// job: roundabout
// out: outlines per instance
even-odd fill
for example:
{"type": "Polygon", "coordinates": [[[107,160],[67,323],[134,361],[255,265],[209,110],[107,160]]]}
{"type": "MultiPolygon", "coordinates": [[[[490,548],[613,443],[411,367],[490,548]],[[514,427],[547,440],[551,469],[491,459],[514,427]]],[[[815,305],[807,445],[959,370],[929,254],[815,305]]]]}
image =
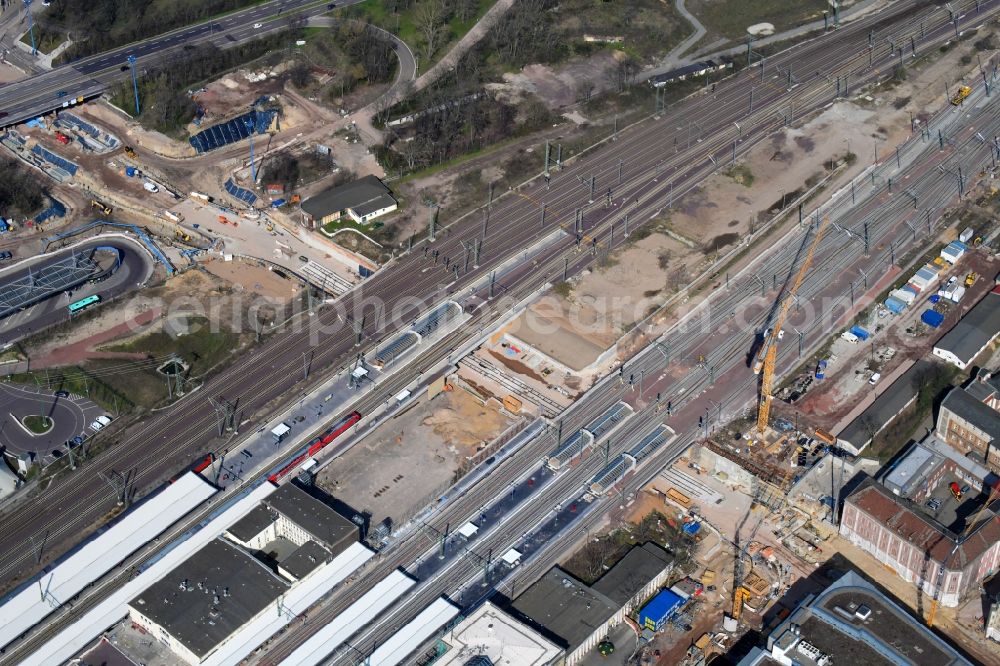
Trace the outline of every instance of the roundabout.
{"type": "Polygon", "coordinates": [[[54,422],[50,417],[42,415],[30,415],[22,418],[20,422],[23,427],[33,435],[43,435],[48,433],[54,426],[54,422]]]}
{"type": "Polygon", "coordinates": [[[32,387],[6,383],[0,385],[0,444],[6,454],[15,456],[25,453],[31,453],[37,462],[45,458],[57,458],[64,454],[66,442],[77,436],[86,436],[88,425],[98,416],[104,413],[101,408],[89,400],[79,396],[60,393],[32,387]]]}

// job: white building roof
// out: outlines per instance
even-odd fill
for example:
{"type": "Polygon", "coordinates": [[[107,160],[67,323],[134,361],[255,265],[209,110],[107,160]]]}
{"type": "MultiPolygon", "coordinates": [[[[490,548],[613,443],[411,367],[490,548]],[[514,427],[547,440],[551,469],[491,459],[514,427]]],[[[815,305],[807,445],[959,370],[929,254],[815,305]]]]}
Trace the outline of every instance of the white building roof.
{"type": "Polygon", "coordinates": [[[522,553],[515,548],[511,548],[502,556],[502,560],[506,563],[512,566],[517,564],[521,561],[522,553]]]}
{"type": "Polygon", "coordinates": [[[435,662],[435,666],[463,666],[472,655],[488,657],[492,663],[507,666],[544,666],[553,662],[562,654],[563,650],[545,638],[537,631],[500,610],[490,602],[486,602],[444,636],[443,640],[449,647],[448,651],[435,662]]]}
{"type": "Polygon", "coordinates": [[[153,539],[186,514],[218,491],[197,474],[189,472],[134,507],[101,535],[87,542],[49,571],[6,599],[0,609],[0,645],[5,645],[35,625],[94,581],[98,579],[143,545],[153,539]]]}
{"type": "Polygon", "coordinates": [[[201,663],[207,666],[235,665],[251,654],[254,649],[325,595],[374,556],[374,552],[361,543],[355,543],[331,561],[294,585],[281,601],[282,611],[272,605],[266,613],[242,627],[239,632],[232,636],[215,652],[201,663]]]}
{"type": "Polygon", "coordinates": [[[460,609],[445,598],[439,597],[412,620],[403,626],[384,643],[375,650],[366,662],[367,666],[396,666],[401,663],[414,651],[434,636],[445,624],[458,615],[460,609]]]}
{"type": "Polygon", "coordinates": [[[0,460],[0,499],[15,493],[19,479],[7,466],[6,463],[0,460]]]}
{"type": "Polygon", "coordinates": [[[175,546],[138,576],[122,586],[72,624],[51,639],[23,662],[22,666],[59,666],[67,662],[93,642],[101,633],[127,615],[127,603],[227,529],[231,525],[248,513],[277,488],[272,483],[263,483],[236,501],[224,511],[175,546]]]}
{"type": "Polygon", "coordinates": [[[331,621],[314,634],[281,662],[281,666],[312,666],[320,663],[341,644],[362,628],[414,586],[416,582],[399,570],[395,570],[331,621]]]}
{"type": "Polygon", "coordinates": [[[271,430],[273,436],[279,438],[283,437],[291,431],[291,427],[282,422],[275,427],[271,430]]]}
{"type": "Polygon", "coordinates": [[[369,371],[365,368],[360,365],[352,370],[351,374],[355,379],[359,379],[364,377],[368,375],[369,371]]]}
{"type": "Polygon", "coordinates": [[[475,524],[471,522],[467,522],[458,529],[458,533],[462,536],[468,539],[477,533],[479,529],[475,524]]]}

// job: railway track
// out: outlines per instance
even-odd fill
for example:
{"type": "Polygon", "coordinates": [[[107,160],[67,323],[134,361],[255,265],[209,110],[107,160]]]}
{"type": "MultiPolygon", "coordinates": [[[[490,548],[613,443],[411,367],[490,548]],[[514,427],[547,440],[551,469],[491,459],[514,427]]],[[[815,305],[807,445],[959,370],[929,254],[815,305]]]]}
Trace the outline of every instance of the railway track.
{"type": "MultiPolygon", "coordinates": [[[[803,111],[820,106],[836,94],[832,83],[821,75],[799,83],[789,92],[766,77],[771,66],[778,75],[794,61],[799,68],[835,63],[854,86],[873,79],[893,56],[887,45],[858,53],[871,28],[889,24],[917,8],[905,26],[890,33],[897,42],[922,31],[921,45],[935,44],[951,26],[946,20],[932,28],[926,3],[902,3],[885,15],[855,22],[838,31],[836,47],[830,48],[816,40],[765,60],[765,82],[748,92],[757,74],[751,69],[718,84],[717,103],[706,112],[699,97],[681,104],[658,120],[646,120],[623,132],[596,155],[584,156],[553,177],[550,189],[545,190],[543,206],[568,212],[540,224],[538,208],[531,202],[512,196],[493,204],[507,213],[501,220],[494,211],[485,231],[484,251],[501,259],[555,225],[569,226],[569,213],[584,194],[579,177],[615,182],[613,198],[636,201],[627,212],[620,206],[602,215],[602,203],[583,203],[584,233],[601,235],[630,211],[637,216],[661,208],[670,187],[677,197],[716,167],[719,157],[729,152],[730,135],[696,141],[690,128],[697,118],[701,134],[727,127],[731,117],[743,118],[751,94],[758,111],[733,131],[743,135],[743,149],[786,121],[772,115],[788,96],[803,111]],[[663,177],[669,168],[704,163],[668,179],[663,177]],[[622,185],[617,185],[619,163],[628,158],[622,185]],[[631,165],[637,162],[649,165],[635,173],[631,165]],[[658,160],[673,147],[675,157],[658,160]],[[685,138],[690,148],[680,148],[685,138]]],[[[34,552],[29,535],[44,534],[50,542],[67,539],[113,507],[113,497],[97,476],[121,465],[123,459],[141,461],[134,467],[139,487],[150,487],[168,470],[177,470],[212,441],[216,426],[215,416],[204,398],[194,393],[162,416],[149,419],[102,457],[91,462],[42,497],[7,515],[8,529],[3,544],[1,574],[9,577],[30,570],[34,552]]],[[[343,315],[352,310],[356,322],[375,305],[365,295],[423,294],[424,304],[449,291],[456,292],[488,272],[487,266],[452,279],[452,275],[412,252],[370,280],[370,289],[350,293],[333,308],[320,310],[303,331],[277,335],[202,387],[203,395],[238,395],[248,412],[266,410],[277,395],[304,388],[294,378],[298,376],[301,347],[315,345],[317,366],[335,367],[347,349],[353,357],[353,345],[338,339],[348,337],[342,330],[343,315]]],[[[479,222],[466,219],[439,233],[435,248],[444,256],[459,256],[461,243],[482,234],[479,222]]],[[[568,264],[575,271],[593,259],[572,245],[560,248],[546,264],[548,278],[568,264]]],[[[404,378],[397,376],[361,401],[360,410],[373,406],[400,386],[404,378]]],[[[364,330],[368,344],[382,340],[398,328],[382,328],[377,316],[364,330]]],[[[964,19],[963,25],[970,26],[996,13],[997,3],[982,3],[982,14],[964,19]]],[[[450,335],[436,349],[460,341],[467,331],[450,335]]],[[[531,293],[541,282],[530,282],[516,293],[531,293]]],[[[509,284],[503,290],[513,293],[517,285],[509,284]]],[[[610,238],[609,246],[621,243],[610,238]]]]}

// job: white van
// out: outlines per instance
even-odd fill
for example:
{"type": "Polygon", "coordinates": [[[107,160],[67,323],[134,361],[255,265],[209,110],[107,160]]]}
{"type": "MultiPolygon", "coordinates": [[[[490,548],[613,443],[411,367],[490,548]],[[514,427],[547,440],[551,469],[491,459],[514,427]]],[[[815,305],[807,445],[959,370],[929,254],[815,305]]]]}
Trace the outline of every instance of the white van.
{"type": "Polygon", "coordinates": [[[96,422],[100,423],[102,427],[105,427],[111,423],[112,419],[107,415],[103,415],[96,418],[96,422]]]}
{"type": "Polygon", "coordinates": [[[849,331],[845,331],[845,332],[841,334],[841,338],[852,344],[856,344],[859,342],[859,338],[855,335],[849,331]]]}

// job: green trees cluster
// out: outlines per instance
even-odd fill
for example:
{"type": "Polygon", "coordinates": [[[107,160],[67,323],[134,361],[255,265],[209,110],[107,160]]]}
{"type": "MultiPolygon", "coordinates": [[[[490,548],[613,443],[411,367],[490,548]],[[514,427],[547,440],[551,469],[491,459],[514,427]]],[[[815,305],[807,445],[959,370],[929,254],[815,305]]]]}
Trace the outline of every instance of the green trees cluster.
{"type": "Polygon", "coordinates": [[[7,218],[14,218],[25,217],[37,211],[43,206],[45,192],[37,173],[33,173],[13,159],[0,156],[0,216],[7,218]]]}
{"type": "Polygon", "coordinates": [[[47,31],[63,33],[71,38],[75,44],[62,56],[65,61],[101,52],[176,28],[207,19],[213,16],[254,4],[254,0],[53,0],[36,21],[47,31]]]}
{"type": "MultiPolygon", "coordinates": [[[[198,45],[184,51],[173,61],[144,71],[138,80],[141,105],[140,122],[147,127],[169,134],[175,134],[193,120],[198,107],[188,94],[189,88],[262,56],[273,50],[285,47],[296,39],[296,31],[286,31],[223,50],[211,44],[198,45]]],[[[126,80],[117,87],[112,97],[112,102],[128,112],[134,109],[132,82],[126,80]]]]}

